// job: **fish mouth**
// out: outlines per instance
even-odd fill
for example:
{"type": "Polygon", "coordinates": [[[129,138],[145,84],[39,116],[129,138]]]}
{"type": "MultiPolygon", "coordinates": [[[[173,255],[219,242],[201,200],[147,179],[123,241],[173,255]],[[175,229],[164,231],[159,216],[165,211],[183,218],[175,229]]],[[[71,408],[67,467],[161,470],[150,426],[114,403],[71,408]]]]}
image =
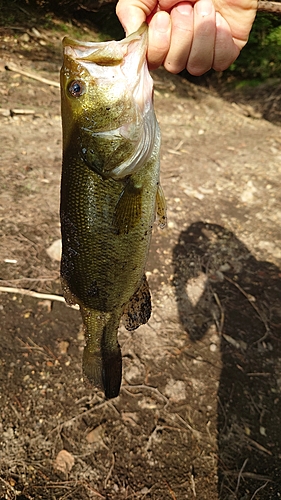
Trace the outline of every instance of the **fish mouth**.
{"type": "MultiPolygon", "coordinates": [[[[83,42],[67,37],[63,39],[63,47],[64,55],[68,60],[71,68],[71,62],[78,64],[80,68],[86,70],[87,74],[99,85],[99,80],[103,86],[107,82],[112,84],[123,80],[123,86],[128,88],[141,112],[151,106],[153,82],[147,67],[146,57],[148,41],[148,25],[144,22],[138,30],[127,37],[119,41],[99,42],[83,42]]],[[[69,69],[63,66],[61,74],[68,73],[69,69]]]]}
{"type": "MultiPolygon", "coordinates": [[[[133,45],[138,44],[137,50],[139,51],[138,63],[137,72],[139,72],[141,67],[145,61],[147,48],[148,34],[148,25],[144,22],[138,30],[127,37],[119,41],[99,42],[83,42],[66,36],[62,41],[65,54],[80,62],[91,63],[101,66],[117,66],[121,64],[133,45]]],[[[134,52],[136,49],[134,46],[134,52]]]]}

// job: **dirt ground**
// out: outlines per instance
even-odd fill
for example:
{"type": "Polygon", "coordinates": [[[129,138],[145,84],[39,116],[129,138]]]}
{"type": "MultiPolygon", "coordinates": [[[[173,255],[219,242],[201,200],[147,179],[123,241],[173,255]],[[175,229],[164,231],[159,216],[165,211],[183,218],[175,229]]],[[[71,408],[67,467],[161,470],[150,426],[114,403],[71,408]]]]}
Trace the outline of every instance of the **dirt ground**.
{"type": "MultiPolygon", "coordinates": [[[[79,312],[49,298],[24,296],[20,291],[0,292],[0,381],[0,500],[133,499],[266,500],[281,498],[281,228],[281,130],[276,119],[280,114],[279,100],[265,87],[251,99],[228,93],[226,101],[217,94],[159,70],[154,73],[156,113],[162,130],[162,183],[168,206],[168,226],[163,231],[155,226],[147,272],[153,299],[153,315],[148,324],[129,334],[121,324],[119,337],[123,356],[123,379],[120,397],[106,402],[101,393],[85,386],[81,371],[81,358],[84,342],[79,312]],[[269,101],[275,116],[266,109],[267,121],[260,117],[269,101]]],[[[61,158],[60,89],[4,68],[12,62],[23,70],[57,83],[61,59],[60,41],[64,33],[60,29],[32,31],[32,16],[20,31],[7,26],[0,31],[1,160],[0,173],[0,268],[1,286],[60,295],[59,262],[51,259],[45,250],[60,237],[58,214],[61,158]]]]}

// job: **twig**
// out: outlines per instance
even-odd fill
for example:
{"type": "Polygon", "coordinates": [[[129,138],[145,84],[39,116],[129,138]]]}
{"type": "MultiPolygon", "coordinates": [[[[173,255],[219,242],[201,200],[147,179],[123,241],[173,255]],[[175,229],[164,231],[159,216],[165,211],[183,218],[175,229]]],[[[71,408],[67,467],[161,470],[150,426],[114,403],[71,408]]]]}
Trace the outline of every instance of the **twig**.
{"type": "Polygon", "coordinates": [[[132,396],[135,396],[141,393],[134,393],[129,390],[130,389],[142,389],[149,390],[153,393],[155,394],[162,399],[165,403],[165,408],[169,403],[169,399],[162,394],[156,387],[150,386],[143,384],[134,385],[129,384],[126,386],[124,386],[120,389],[123,391],[132,396]]]}
{"type": "Polygon", "coordinates": [[[247,294],[240,285],[231,279],[226,276],[223,277],[230,283],[236,287],[248,301],[249,303],[253,308],[257,314],[260,320],[263,324],[266,330],[264,335],[257,341],[254,344],[261,342],[267,338],[270,333],[270,330],[268,326],[267,322],[262,316],[258,308],[255,304],[251,295],[247,294]]]}
{"type": "Polygon", "coordinates": [[[197,496],[196,491],[195,482],[195,478],[193,470],[193,465],[191,468],[190,475],[191,489],[192,487],[193,496],[195,497],[197,496]]]}
{"type": "Polygon", "coordinates": [[[171,496],[173,500],[177,500],[174,492],[167,481],[166,480],[164,481],[166,484],[168,489],[171,496]]]}
{"type": "Polygon", "coordinates": [[[269,481],[266,482],[266,483],[261,486],[255,491],[250,500],[254,500],[255,497],[257,493],[266,487],[269,481]]]}
{"type": "Polygon", "coordinates": [[[259,0],[258,3],[258,11],[261,12],[270,12],[276,14],[281,14],[281,3],[279,2],[273,2],[269,1],[259,0]]]}
{"type": "Polygon", "coordinates": [[[18,67],[14,64],[14,63],[10,62],[5,65],[5,69],[8,70],[15,72],[22,75],[36,80],[51,86],[58,87],[59,89],[60,85],[58,82],[54,81],[41,77],[38,75],[25,71],[18,67]]]}
{"type": "Polygon", "coordinates": [[[248,461],[248,458],[246,458],[240,470],[238,475],[236,488],[235,491],[235,495],[236,497],[239,489],[239,488],[242,474],[248,461]]]}
{"type": "MultiPolygon", "coordinates": [[[[17,109],[19,108],[12,109],[4,108],[0,108],[0,116],[8,117],[12,117],[16,115],[34,115],[35,113],[35,111],[30,109],[17,109]]],[[[6,260],[5,260],[6,262],[8,261],[6,260]]]]}
{"type": "Polygon", "coordinates": [[[24,109],[17,108],[13,109],[10,109],[10,114],[13,118],[14,115],[34,115],[35,113],[35,111],[31,109],[24,109]]]}
{"type": "Polygon", "coordinates": [[[114,408],[114,407],[109,401],[105,401],[87,410],[75,416],[68,420],[63,422],[55,427],[50,433],[50,434],[54,432],[59,429],[61,429],[64,427],[68,427],[72,425],[75,421],[85,417],[85,416],[90,414],[95,411],[99,410],[105,406],[109,406],[114,408]]]}
{"type": "Polygon", "coordinates": [[[15,493],[14,488],[7,482],[2,478],[0,476],[0,479],[5,486],[12,491],[14,492],[12,493],[15,493]]]}
{"type": "Polygon", "coordinates": [[[28,282],[33,282],[33,283],[53,281],[57,280],[59,277],[59,273],[56,273],[55,275],[47,277],[29,278],[10,279],[10,280],[1,279],[0,283],[4,284],[2,285],[5,286],[11,286],[11,284],[18,284],[28,282]]]}
{"type": "Polygon", "coordinates": [[[259,450],[267,454],[268,455],[272,456],[272,452],[271,451],[267,449],[259,443],[252,439],[248,437],[246,437],[247,441],[254,446],[259,450]]]}
{"type": "Polygon", "coordinates": [[[213,295],[218,306],[220,310],[220,325],[218,322],[216,318],[214,318],[218,331],[219,334],[222,334],[224,323],[225,318],[224,311],[222,307],[221,303],[217,294],[217,293],[214,292],[213,295]]]}
{"type": "Polygon", "coordinates": [[[175,413],[175,416],[191,431],[195,438],[199,441],[202,439],[202,433],[199,431],[198,431],[195,429],[189,424],[177,413],[175,413]]]}
{"type": "MultiPolygon", "coordinates": [[[[112,462],[109,470],[104,482],[104,486],[105,490],[107,488],[107,484],[109,479],[112,474],[113,468],[114,470],[115,462],[115,457],[113,452],[112,455],[112,462]]],[[[108,449],[107,446],[106,448],[108,449]]]]}
{"type": "Polygon", "coordinates": [[[0,286],[0,293],[11,293],[25,295],[35,298],[48,300],[62,302],[66,304],[67,306],[72,308],[76,310],[80,310],[78,305],[73,305],[69,306],[65,301],[64,297],[58,295],[42,293],[29,290],[23,288],[19,288],[9,287],[0,286]]]}
{"type": "MultiPolygon", "coordinates": [[[[263,475],[250,472],[242,472],[241,475],[241,477],[255,480],[262,481],[272,482],[272,480],[270,477],[263,475]]],[[[224,476],[235,476],[237,475],[237,471],[230,470],[226,470],[222,472],[224,476]]]]}

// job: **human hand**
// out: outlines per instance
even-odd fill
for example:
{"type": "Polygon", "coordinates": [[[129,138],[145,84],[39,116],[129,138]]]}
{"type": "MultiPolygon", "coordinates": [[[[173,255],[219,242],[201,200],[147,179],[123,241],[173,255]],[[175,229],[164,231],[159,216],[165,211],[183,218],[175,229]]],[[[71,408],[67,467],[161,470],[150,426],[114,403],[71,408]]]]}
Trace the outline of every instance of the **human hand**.
{"type": "Polygon", "coordinates": [[[141,23],[146,21],[149,25],[149,39],[147,59],[150,69],[155,69],[163,64],[166,69],[172,73],[177,73],[186,68],[191,74],[198,76],[213,68],[218,71],[225,70],[238,56],[240,51],[247,42],[250,30],[255,17],[257,6],[257,0],[194,0],[178,2],[174,0],[119,0],[116,9],[117,14],[127,34],[129,34],[138,29],[141,23]]]}

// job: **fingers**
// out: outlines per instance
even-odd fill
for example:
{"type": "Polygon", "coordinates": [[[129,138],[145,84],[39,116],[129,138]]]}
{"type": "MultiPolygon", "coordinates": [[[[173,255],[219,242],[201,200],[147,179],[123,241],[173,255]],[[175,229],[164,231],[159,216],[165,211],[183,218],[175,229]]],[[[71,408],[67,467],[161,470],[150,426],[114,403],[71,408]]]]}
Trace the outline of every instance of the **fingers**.
{"type": "Polygon", "coordinates": [[[171,23],[170,16],[167,12],[163,11],[159,11],[154,14],[149,25],[149,40],[147,57],[149,65],[149,69],[155,69],[160,66],[163,62],[169,50],[171,34],[171,23]]]}
{"type": "Polygon", "coordinates": [[[222,71],[228,68],[235,60],[238,56],[240,52],[239,48],[234,42],[229,25],[223,17],[218,13],[216,13],[216,36],[215,49],[213,63],[212,67],[217,71],[222,71]]]}
{"type": "Polygon", "coordinates": [[[213,68],[218,71],[222,71],[228,68],[233,61],[238,57],[240,51],[233,39],[230,27],[223,17],[215,11],[212,0],[198,0],[195,6],[188,2],[182,2],[176,5],[170,12],[171,22],[171,38],[169,50],[164,61],[164,67],[169,71],[176,74],[186,68],[191,74],[198,76],[213,68]]]}
{"type": "Polygon", "coordinates": [[[137,0],[128,2],[128,0],[119,0],[116,6],[116,13],[127,35],[132,33],[138,29],[142,23],[146,21],[147,18],[155,8],[157,4],[157,0],[137,0]]]}
{"type": "MultiPolygon", "coordinates": [[[[178,73],[186,68],[192,74],[197,76],[203,74],[211,68],[213,63],[215,51],[216,29],[216,16],[214,6],[212,0],[199,0],[194,4],[192,0],[189,2],[181,2],[175,5],[170,11],[169,16],[167,12],[161,11],[154,14],[149,25],[149,42],[148,59],[150,69],[156,69],[164,60],[164,66],[169,72],[178,73]],[[170,27],[168,24],[168,15],[170,18],[170,27]],[[164,27],[164,14],[166,15],[165,20],[165,30],[164,27]],[[162,30],[159,29],[162,22],[162,30]],[[168,43],[169,37],[170,32],[170,40],[168,43]]],[[[164,0],[161,3],[163,6],[164,0]]]]}
{"type": "Polygon", "coordinates": [[[197,76],[201,75],[213,67],[212,65],[214,57],[216,33],[216,18],[215,11],[212,0],[198,0],[194,7],[194,33],[192,45],[186,67],[191,74],[197,76]]]}
{"type": "Polygon", "coordinates": [[[164,62],[164,66],[170,73],[178,73],[184,69],[185,69],[191,48],[193,36],[193,9],[191,4],[187,2],[181,2],[174,7],[170,12],[171,24],[171,40],[169,50],[164,62]]]}

